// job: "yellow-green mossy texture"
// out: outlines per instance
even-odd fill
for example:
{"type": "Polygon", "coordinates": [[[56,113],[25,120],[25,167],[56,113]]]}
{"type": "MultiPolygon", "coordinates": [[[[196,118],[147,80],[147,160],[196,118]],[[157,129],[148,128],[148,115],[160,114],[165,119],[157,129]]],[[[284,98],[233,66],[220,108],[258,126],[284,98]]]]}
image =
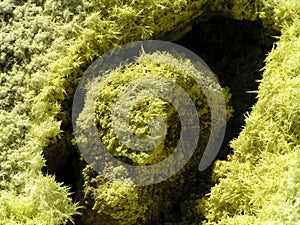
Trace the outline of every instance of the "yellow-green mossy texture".
{"type": "Polygon", "coordinates": [[[300,127],[300,45],[300,2],[296,0],[284,1],[275,1],[261,0],[259,9],[256,13],[263,21],[264,25],[280,31],[281,35],[271,51],[265,60],[265,66],[263,70],[263,76],[257,92],[258,101],[252,108],[251,113],[246,115],[245,120],[246,124],[238,138],[230,143],[235,152],[228,157],[227,161],[216,161],[213,172],[213,179],[215,185],[207,197],[199,201],[198,208],[205,216],[207,220],[201,224],[283,224],[294,225],[299,224],[300,218],[300,127]]]}
{"type": "MultiPolygon", "coordinates": [[[[246,119],[246,125],[238,139],[231,143],[236,153],[229,157],[229,161],[217,163],[214,171],[216,184],[207,200],[202,200],[199,206],[207,219],[207,224],[297,224],[299,220],[299,103],[299,67],[300,37],[299,0],[237,0],[233,1],[221,0],[212,1],[204,0],[149,0],[115,1],[72,0],[68,1],[52,0],[2,0],[0,4],[0,160],[0,224],[66,224],[78,211],[78,207],[70,198],[68,189],[60,184],[52,177],[41,172],[46,158],[49,171],[55,172],[60,165],[66,163],[71,147],[71,108],[74,91],[84,71],[98,56],[119,45],[137,40],[154,39],[176,40],[190,30],[190,22],[205,14],[225,15],[238,19],[256,20],[261,19],[266,29],[274,29],[281,32],[278,42],[266,59],[263,77],[258,92],[258,102],[246,119]]],[[[141,195],[129,195],[136,192],[117,183],[102,186],[105,181],[90,175],[93,171],[88,167],[84,170],[86,194],[83,198],[96,217],[105,205],[94,205],[94,193],[98,194],[100,200],[105,196],[119,194],[118,202],[110,204],[127,204],[125,196],[130,197],[132,204],[157,199],[145,195],[145,200],[140,199],[141,195]],[[108,191],[103,193],[101,187],[108,191]]],[[[110,211],[105,220],[96,222],[103,224],[113,224],[113,218],[118,218],[118,212],[110,211]]],[[[138,213],[148,210],[142,207],[138,213]]],[[[95,222],[91,213],[90,221],[95,222]]]]}
{"type": "Polygon", "coordinates": [[[44,156],[47,161],[47,169],[53,173],[67,160],[70,153],[71,133],[71,103],[74,92],[79,80],[87,66],[97,57],[116,46],[136,40],[153,39],[163,36],[175,39],[174,34],[182,35],[189,30],[188,24],[202,13],[202,7],[208,1],[154,1],[150,0],[140,1],[94,1],[90,0],[76,1],[32,0],[28,1],[16,0],[3,0],[0,4],[0,83],[1,87],[0,124],[0,162],[0,224],[64,224],[72,220],[72,216],[78,213],[77,204],[72,203],[68,188],[64,187],[51,176],[42,173],[42,169],[45,165],[44,156]]]}
{"type": "MultiPolygon", "coordinates": [[[[210,93],[218,94],[224,98],[224,104],[229,104],[230,96],[228,89],[221,89],[207,73],[212,73],[203,65],[198,66],[203,70],[198,72],[190,61],[183,58],[178,59],[168,53],[156,52],[152,54],[141,53],[135,62],[114,70],[99,81],[90,81],[86,88],[88,92],[86,97],[97,93],[98,97],[96,105],[89,101],[90,97],[86,99],[84,108],[78,118],[78,126],[81,131],[77,139],[81,146],[85,146],[91,162],[95,153],[94,162],[108,160],[102,155],[97,153],[99,149],[91,150],[88,145],[97,140],[85,138],[93,125],[94,119],[98,129],[99,137],[109,153],[118,159],[136,166],[145,166],[155,164],[169,157],[173,157],[171,166],[166,165],[165,170],[174,175],[161,183],[155,184],[161,171],[149,171],[154,175],[139,178],[139,183],[150,183],[151,185],[143,187],[133,185],[134,181],[129,178],[125,181],[117,178],[111,179],[123,173],[138,176],[122,166],[112,169],[108,161],[106,168],[96,176],[88,165],[84,171],[85,186],[83,193],[87,206],[81,219],[86,224],[94,224],[100,221],[106,224],[148,224],[159,220],[159,215],[170,208],[173,196],[180,196],[184,183],[191,178],[186,175],[194,172],[197,168],[208,139],[209,133],[211,116],[210,109],[206,98],[198,83],[194,80],[193,76],[197,77],[198,81],[210,89],[210,93]],[[178,144],[180,133],[180,126],[184,126],[189,129],[195,125],[192,120],[187,124],[180,124],[180,119],[174,107],[164,99],[156,97],[158,92],[165,92],[175,101],[182,101],[182,93],[178,90],[163,81],[170,81],[179,86],[186,92],[192,101],[197,113],[195,116],[199,118],[201,130],[194,156],[177,174],[175,169],[181,161],[188,157],[188,149],[175,156],[170,156],[178,144]],[[156,136],[167,136],[164,140],[149,151],[138,151],[134,148],[127,147],[128,143],[119,140],[115,132],[112,121],[113,107],[121,116],[130,113],[129,119],[130,131],[141,140],[147,138],[147,143],[143,144],[144,147],[155,142],[156,136]],[[151,121],[155,118],[160,118],[166,125],[166,134],[161,134],[161,124],[155,122],[154,126],[158,126],[158,132],[155,136],[155,128],[152,128],[154,135],[149,136],[151,121]],[[114,103],[120,94],[127,105],[130,98],[140,99],[134,104],[132,109],[128,106],[124,108],[123,104],[114,103]],[[141,84],[145,79],[150,89],[142,90],[137,84],[141,84]],[[130,84],[130,93],[123,90],[130,84]]],[[[217,123],[224,123],[223,119],[230,118],[233,108],[227,105],[227,115],[219,117],[217,123]]],[[[126,136],[124,125],[120,123],[116,124],[126,136]]],[[[129,140],[129,136],[124,139],[129,140]]],[[[187,147],[193,151],[192,147],[187,147]]]]}

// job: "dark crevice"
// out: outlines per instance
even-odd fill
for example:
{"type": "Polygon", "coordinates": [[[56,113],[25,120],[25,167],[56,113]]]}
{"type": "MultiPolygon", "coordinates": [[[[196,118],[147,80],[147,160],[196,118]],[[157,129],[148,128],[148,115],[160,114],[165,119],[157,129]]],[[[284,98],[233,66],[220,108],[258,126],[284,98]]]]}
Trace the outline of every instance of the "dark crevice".
{"type": "Polygon", "coordinates": [[[56,180],[62,183],[70,188],[71,196],[73,198],[74,202],[77,201],[76,196],[78,192],[80,192],[83,186],[82,179],[82,171],[87,164],[81,157],[80,153],[76,145],[73,141],[74,137],[72,123],[72,110],[73,100],[77,85],[77,78],[87,69],[88,65],[84,65],[81,71],[74,75],[73,80],[72,77],[65,88],[69,92],[65,99],[61,104],[62,108],[60,114],[58,114],[56,118],[58,121],[62,121],[61,127],[62,133],[61,131],[60,137],[55,144],[48,145],[43,151],[44,158],[46,159],[46,164],[42,171],[44,174],[48,174],[55,175],[56,180]]]}
{"type": "MultiPolygon", "coordinates": [[[[183,38],[174,42],[189,49],[201,57],[218,77],[222,87],[228,86],[232,95],[231,104],[235,111],[232,117],[228,122],[222,147],[216,159],[226,160],[228,155],[234,151],[228,144],[232,139],[237,138],[242,129],[245,124],[245,114],[251,111],[251,107],[257,102],[257,94],[248,92],[258,90],[258,80],[262,79],[262,74],[261,70],[264,65],[264,60],[268,52],[270,52],[275,41],[273,37],[278,34],[265,31],[260,21],[250,22],[252,21],[240,21],[223,17],[212,17],[207,21],[194,24],[193,29],[183,38]]],[[[184,192],[179,202],[172,208],[181,209],[181,213],[176,212],[179,216],[174,220],[172,224],[187,224],[195,222],[195,215],[191,216],[192,206],[188,207],[183,206],[194,204],[196,200],[208,193],[213,185],[211,181],[212,165],[206,171],[202,172],[196,171],[193,182],[188,182],[187,185],[192,185],[192,187],[188,187],[189,192],[184,192]]],[[[203,219],[202,215],[196,215],[199,219],[198,224],[203,219]]],[[[168,219],[160,224],[170,223],[168,219]]]]}
{"type": "Polygon", "coordinates": [[[264,60],[268,52],[270,52],[275,39],[270,36],[276,34],[265,33],[261,22],[257,21],[241,21],[228,18],[218,17],[212,17],[209,21],[195,24],[192,30],[184,37],[175,43],[177,43],[189,49],[201,57],[218,77],[222,87],[228,86],[232,95],[231,105],[233,106],[235,111],[232,118],[228,121],[227,126],[226,134],[223,147],[218,157],[220,159],[226,159],[228,153],[232,152],[228,144],[229,141],[237,137],[244,125],[244,114],[251,111],[251,107],[257,102],[256,93],[249,93],[249,91],[257,91],[259,83],[256,81],[261,79],[261,70],[264,65],[264,60]]]}

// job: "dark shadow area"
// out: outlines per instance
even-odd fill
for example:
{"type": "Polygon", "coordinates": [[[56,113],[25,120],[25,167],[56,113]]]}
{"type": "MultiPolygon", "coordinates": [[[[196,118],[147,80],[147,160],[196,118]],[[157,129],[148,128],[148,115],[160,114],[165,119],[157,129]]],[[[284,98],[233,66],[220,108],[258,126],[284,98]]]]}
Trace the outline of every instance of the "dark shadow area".
{"type": "Polygon", "coordinates": [[[270,52],[275,39],[265,34],[261,23],[258,21],[253,22],[249,21],[241,21],[220,17],[212,17],[209,21],[195,24],[192,31],[176,43],[181,45],[189,49],[201,57],[218,77],[222,87],[228,86],[232,95],[231,103],[235,111],[232,118],[228,121],[225,139],[222,149],[218,157],[220,159],[226,159],[227,154],[232,152],[228,145],[230,140],[237,137],[244,125],[244,114],[251,111],[251,107],[256,103],[256,94],[246,92],[257,90],[259,83],[256,81],[261,79],[262,72],[260,72],[264,65],[264,60],[268,52],[270,52]]]}
{"type": "MultiPolygon", "coordinates": [[[[228,122],[225,136],[222,147],[216,159],[226,160],[228,154],[232,153],[229,143],[232,139],[237,138],[244,125],[245,114],[251,111],[251,107],[257,102],[256,94],[248,92],[258,90],[258,80],[262,79],[262,74],[261,70],[264,65],[264,60],[270,51],[275,40],[272,36],[277,34],[266,33],[262,25],[259,21],[240,21],[222,17],[212,17],[209,21],[196,23],[191,31],[181,39],[174,42],[189,49],[201,57],[218,77],[222,87],[228,86],[232,95],[231,104],[235,111],[232,117],[228,122]]],[[[196,171],[192,181],[185,183],[190,187],[183,187],[182,197],[177,198],[177,202],[173,207],[174,211],[170,211],[168,215],[162,215],[162,220],[160,224],[198,224],[204,219],[202,215],[197,214],[194,210],[197,200],[209,192],[212,185],[211,180],[212,166],[203,172],[196,171]]]]}

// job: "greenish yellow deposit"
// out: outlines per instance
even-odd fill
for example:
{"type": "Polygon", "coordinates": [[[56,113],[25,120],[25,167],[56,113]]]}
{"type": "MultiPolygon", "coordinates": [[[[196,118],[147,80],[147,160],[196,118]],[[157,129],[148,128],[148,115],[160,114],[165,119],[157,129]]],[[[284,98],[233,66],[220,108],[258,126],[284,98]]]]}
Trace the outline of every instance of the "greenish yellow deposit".
{"type": "MultiPolygon", "coordinates": [[[[112,105],[117,97],[126,85],[138,79],[145,78],[152,78],[153,83],[150,86],[162,88],[163,84],[155,80],[155,78],[164,78],[175,83],[183,88],[195,104],[202,129],[208,128],[210,121],[210,110],[207,101],[203,92],[196,81],[185,71],[191,70],[193,66],[187,61],[186,62],[177,60],[171,55],[157,52],[151,55],[144,54],[138,59],[136,63],[129,65],[124,68],[120,68],[113,72],[111,76],[101,85],[101,89],[96,106],[96,124],[99,130],[99,135],[105,145],[112,155],[119,157],[126,157],[135,165],[142,165],[153,164],[161,161],[167,157],[174,149],[178,140],[180,125],[178,115],[174,107],[165,100],[155,97],[150,98],[146,97],[136,103],[131,110],[129,121],[131,131],[137,137],[142,139],[149,138],[149,127],[153,118],[158,117],[164,121],[167,125],[168,138],[154,149],[150,151],[134,151],[126,147],[126,143],[120,143],[115,133],[111,123],[112,105]],[[173,61],[173,64],[180,64],[181,70],[170,64],[165,63],[166,60],[173,61]],[[165,58],[164,61],[158,58],[165,58]]],[[[229,102],[228,92],[224,90],[224,98],[229,102]]],[[[227,117],[231,117],[232,108],[228,106],[228,113],[227,117]]],[[[175,95],[173,99],[180,98],[173,90],[170,94],[175,95]]],[[[123,108],[115,108],[116,111],[122,112],[123,108]]],[[[128,99],[137,97],[132,95],[128,95],[128,99]]],[[[132,85],[131,89],[134,90],[136,86],[132,85]]],[[[161,89],[157,91],[170,91],[161,89]]],[[[161,126],[161,124],[153,124],[156,126],[161,126]]],[[[205,73],[199,76],[205,77],[205,73]]],[[[151,141],[155,142],[154,136],[151,141]]],[[[143,95],[149,94],[149,91],[143,95]]],[[[121,124],[116,125],[121,127],[121,124]]]]}
{"type": "Polygon", "coordinates": [[[259,13],[267,26],[271,25],[282,33],[273,49],[266,58],[266,64],[263,70],[263,78],[260,82],[258,93],[258,101],[246,118],[246,125],[238,138],[232,141],[231,145],[236,152],[229,156],[227,161],[220,161],[215,164],[213,177],[215,184],[208,198],[200,200],[198,207],[208,220],[202,224],[292,224],[297,225],[300,220],[299,202],[300,198],[299,184],[300,124],[300,106],[299,102],[300,90],[300,79],[299,75],[300,67],[300,1],[261,1],[263,6],[259,13]]]}
{"type": "Polygon", "coordinates": [[[0,2],[0,83],[1,87],[0,96],[0,131],[1,135],[0,150],[0,182],[0,224],[65,224],[74,215],[78,213],[76,204],[72,203],[67,188],[63,187],[50,176],[44,176],[41,171],[45,163],[42,155],[47,155],[49,162],[54,157],[53,164],[49,166],[55,168],[63,161],[68,151],[65,145],[55,146],[58,140],[62,138],[69,142],[70,130],[65,137],[60,125],[70,123],[69,113],[70,109],[65,102],[72,100],[72,94],[85,67],[91,63],[95,58],[114,47],[127,42],[143,39],[149,39],[175,30],[179,30],[186,27],[190,19],[194,18],[201,14],[200,8],[205,2],[200,2],[189,4],[184,1],[167,2],[155,1],[134,1],[130,2],[112,1],[70,1],[34,0],[30,1],[12,0],[5,0],[0,2]],[[37,201],[31,201],[39,193],[37,201]],[[42,182],[45,186],[38,185],[42,182]]]}
{"type": "MultiPolygon", "coordinates": [[[[300,1],[296,0],[198,0],[194,1],[184,0],[169,1],[165,0],[100,1],[86,0],[81,1],[3,0],[0,4],[0,177],[0,224],[6,225],[21,224],[51,224],[55,225],[64,224],[79,212],[78,205],[72,202],[69,189],[59,183],[51,176],[42,174],[41,170],[45,164],[43,155],[47,155],[50,159],[55,156],[64,156],[69,149],[65,147],[53,147],[69,131],[64,131],[61,125],[70,123],[70,108],[67,103],[71,101],[76,86],[86,67],[97,57],[116,46],[137,40],[166,38],[168,40],[176,40],[189,30],[191,21],[204,15],[225,15],[235,19],[261,20],[266,29],[275,29],[281,33],[272,51],[268,54],[258,92],[258,101],[251,112],[246,118],[246,124],[238,138],[231,143],[236,152],[225,161],[216,162],[214,173],[214,185],[208,198],[200,199],[196,210],[204,214],[206,221],[202,224],[298,224],[300,219],[299,163],[299,130],[300,42],[300,1]]],[[[94,177],[91,170],[88,166],[83,172],[85,181],[82,200],[89,213],[84,216],[85,224],[120,224],[119,220],[126,224],[141,224],[158,216],[159,205],[167,194],[159,191],[164,187],[154,190],[123,186],[117,183],[111,184],[94,177]]],[[[170,190],[184,182],[184,178],[177,178],[178,183],[173,181],[165,184],[170,190]]],[[[164,110],[155,113],[169,114],[164,110]]],[[[163,104],[157,100],[156,104],[163,104]]]]}
{"type": "MultiPolygon", "coordinates": [[[[151,54],[141,53],[134,63],[115,69],[104,77],[97,78],[89,83],[85,107],[79,117],[78,125],[83,133],[88,132],[94,124],[87,122],[94,119],[102,142],[110,154],[126,163],[138,166],[152,165],[161,161],[168,157],[176,147],[180,134],[180,120],[174,107],[164,99],[158,98],[155,91],[147,90],[140,93],[133,81],[150,78],[153,83],[149,84],[152,88],[162,87],[157,91],[167,91],[163,82],[155,79],[162,78],[171,81],[183,88],[195,105],[199,119],[202,131],[210,129],[211,112],[206,97],[198,84],[192,76],[198,77],[207,87],[211,86],[211,92],[218,92],[222,89],[216,89],[216,85],[207,73],[212,73],[201,64],[202,71],[197,71],[194,66],[189,60],[182,58],[176,58],[169,53],[157,51],[151,54]],[[149,125],[154,118],[160,118],[166,125],[167,134],[163,142],[149,151],[140,151],[130,148],[117,138],[112,122],[113,106],[120,93],[127,103],[133,95],[140,95],[141,100],[136,102],[129,112],[127,108],[123,109],[119,104],[114,110],[129,115],[130,131],[139,138],[150,138],[149,125]],[[89,113],[89,107],[95,107],[89,100],[92,94],[100,89],[95,108],[95,118],[91,118],[94,114],[89,113]],[[127,94],[122,92],[130,83],[132,91],[127,94]],[[153,96],[149,97],[150,92],[153,96]]],[[[180,186],[184,184],[185,178],[181,176],[185,170],[192,170],[200,161],[194,162],[188,165],[176,175],[169,179],[163,184],[140,187],[129,186],[130,179],[125,182],[111,180],[111,177],[130,172],[121,166],[117,168],[107,168],[111,175],[104,172],[93,178],[91,170],[88,166],[84,172],[85,180],[85,195],[89,196],[89,202],[98,213],[98,219],[91,220],[91,224],[108,216],[111,218],[108,223],[116,221],[120,224],[129,224],[144,223],[157,217],[157,212],[163,209],[162,205],[166,205],[169,200],[167,196],[180,192],[180,186]]],[[[227,118],[231,117],[233,109],[228,104],[231,96],[227,88],[222,90],[227,107],[227,118]]],[[[203,132],[199,138],[199,142],[203,142],[196,151],[201,156],[205,143],[207,132],[203,132]]],[[[180,98],[179,93],[175,91],[169,91],[175,101],[180,98]]],[[[94,141],[79,137],[78,141],[82,143],[94,141]]],[[[92,212],[86,211],[84,218],[89,216],[92,212]]],[[[176,160],[181,160],[183,156],[177,156],[176,160]]],[[[120,122],[117,126],[124,130],[120,122]]],[[[155,126],[162,126],[156,122],[155,126]]],[[[89,155],[96,154],[90,151],[89,155]]],[[[165,168],[172,171],[172,168],[165,168]]]]}

